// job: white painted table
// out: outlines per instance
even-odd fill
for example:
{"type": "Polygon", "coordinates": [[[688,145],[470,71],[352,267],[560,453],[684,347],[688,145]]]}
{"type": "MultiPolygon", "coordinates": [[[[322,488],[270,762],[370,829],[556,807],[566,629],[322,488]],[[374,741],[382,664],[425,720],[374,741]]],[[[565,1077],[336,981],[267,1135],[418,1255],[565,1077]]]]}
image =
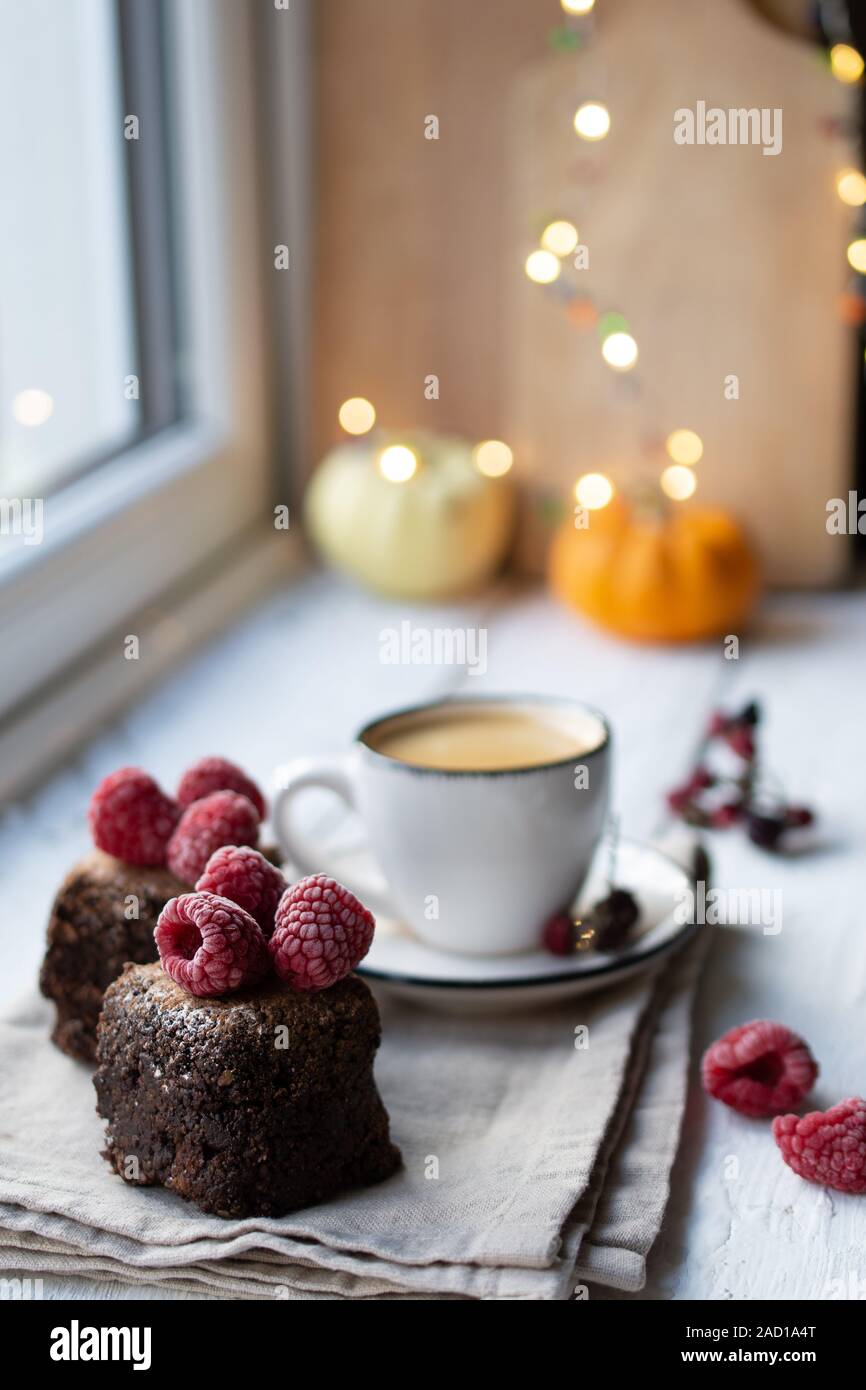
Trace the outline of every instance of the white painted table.
{"type": "MultiPolygon", "coordinates": [[[[737,831],[711,837],[716,884],[732,888],[779,888],[783,895],[783,929],[775,936],[754,928],[718,928],[697,1003],[695,1057],[720,1031],[754,1017],[778,1018],[805,1034],[822,1066],[813,1104],[822,1108],[866,1089],[866,930],[863,923],[866,774],[861,723],[866,698],[866,601],[860,593],[769,600],[760,627],[734,662],[724,661],[720,647],[676,650],[627,646],[599,634],[537,593],[495,596],[484,603],[407,612],[319,576],[279,593],[119,721],[26,803],[11,807],[0,822],[0,1008],[35,982],[51,895],[65,870],[86,846],[85,807],[96,780],[120,763],[143,763],[170,786],[183,766],[200,754],[225,751],[265,781],[273,764],[299,754],[343,749],[355,729],[374,713],[452,689],[536,691],[576,695],[602,707],[612,719],[616,739],[615,793],[626,835],[647,836],[663,819],[663,793],[689,766],[710,708],[760,698],[768,714],[763,748],[793,798],[813,804],[821,813],[822,845],[814,854],[784,861],[759,852],[737,831]],[[487,672],[476,676],[452,667],[392,666],[380,663],[380,634],[408,617],[419,627],[454,627],[481,622],[487,629],[487,672]]],[[[645,1299],[821,1299],[866,1284],[866,1199],[832,1194],[797,1180],[779,1160],[766,1122],[747,1121],[704,1098],[693,1083],[668,1214],[650,1263],[645,1299]]],[[[53,1297],[141,1298],[141,1292],[117,1285],[47,1277],[44,1292],[53,1297]]]]}

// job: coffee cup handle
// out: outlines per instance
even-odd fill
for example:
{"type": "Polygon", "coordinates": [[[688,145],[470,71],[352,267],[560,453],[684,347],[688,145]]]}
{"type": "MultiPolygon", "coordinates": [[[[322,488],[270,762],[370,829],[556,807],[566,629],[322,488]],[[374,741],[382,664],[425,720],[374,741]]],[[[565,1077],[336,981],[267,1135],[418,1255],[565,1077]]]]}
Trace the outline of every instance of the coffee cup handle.
{"type": "MultiPolygon", "coordinates": [[[[272,796],[271,819],[280,850],[302,876],[332,872],[325,860],[328,856],[292,823],[291,811],[294,801],[305,789],[325,789],[334,792],[350,810],[357,810],[357,802],[353,771],[353,760],[351,754],[329,758],[300,758],[281,767],[276,775],[276,786],[272,796]]],[[[393,915],[394,910],[381,875],[378,882],[365,874],[348,875],[341,865],[331,875],[346,885],[374,914],[393,915]]]]}

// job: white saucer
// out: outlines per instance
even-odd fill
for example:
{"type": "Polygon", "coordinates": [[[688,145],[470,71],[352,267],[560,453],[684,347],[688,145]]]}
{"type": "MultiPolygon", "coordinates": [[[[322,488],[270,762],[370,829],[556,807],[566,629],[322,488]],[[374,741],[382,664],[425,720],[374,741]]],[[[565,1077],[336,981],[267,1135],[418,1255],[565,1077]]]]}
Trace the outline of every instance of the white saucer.
{"type": "MultiPolygon", "coordinates": [[[[617,952],[593,951],[567,958],[553,956],[543,949],[505,957],[474,957],[436,949],[417,939],[399,922],[379,916],[373,945],[356,972],[387,993],[448,1012],[508,1011],[571,998],[618,983],[659,963],[690,939],[697,927],[679,922],[674,912],[692,881],[680,865],[652,845],[623,841],[619,846],[616,886],[630,889],[640,903],[641,917],[634,940],[617,952]]],[[[600,852],[577,902],[576,912],[584,911],[606,894],[606,853],[600,852]]],[[[345,852],[345,867],[371,873],[369,856],[363,848],[345,852]]]]}

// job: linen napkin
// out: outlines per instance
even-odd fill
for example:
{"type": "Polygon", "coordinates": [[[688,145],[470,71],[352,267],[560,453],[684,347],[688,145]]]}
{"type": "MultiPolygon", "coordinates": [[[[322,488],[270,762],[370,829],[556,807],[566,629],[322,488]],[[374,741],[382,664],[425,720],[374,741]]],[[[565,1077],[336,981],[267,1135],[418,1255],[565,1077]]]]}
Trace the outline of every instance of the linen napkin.
{"type": "Polygon", "coordinates": [[[501,1017],[449,1017],[381,999],[384,1037],[375,1072],[405,1164],[390,1180],[279,1219],[225,1220],[207,1215],[163,1189],[127,1187],[98,1156],[103,1143],[90,1070],[60,1054],[48,1041],[48,1005],[34,999],[0,1024],[0,1268],[32,1274],[68,1273],[208,1297],[253,1298],[352,1298],[569,1299],[591,1282],[633,1292],[644,1283],[646,1257],[662,1223],[685,1097],[692,997],[705,946],[705,930],[657,972],[547,1010],[501,1017]]]}

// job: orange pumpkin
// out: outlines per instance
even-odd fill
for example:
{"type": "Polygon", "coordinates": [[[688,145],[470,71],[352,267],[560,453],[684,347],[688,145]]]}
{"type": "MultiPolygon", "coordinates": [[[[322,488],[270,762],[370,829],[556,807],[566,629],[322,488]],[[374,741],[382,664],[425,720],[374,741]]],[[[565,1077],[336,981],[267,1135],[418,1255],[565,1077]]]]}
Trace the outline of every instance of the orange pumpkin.
{"type": "Polygon", "coordinates": [[[606,507],[589,513],[588,525],[582,530],[567,520],[554,537],[548,561],[551,588],[558,597],[607,629],[634,640],[682,642],[735,633],[754,605],[759,589],[759,570],[752,552],[738,524],[724,511],[676,504],[646,513],[634,509],[624,500],[616,496],[606,507]]]}

